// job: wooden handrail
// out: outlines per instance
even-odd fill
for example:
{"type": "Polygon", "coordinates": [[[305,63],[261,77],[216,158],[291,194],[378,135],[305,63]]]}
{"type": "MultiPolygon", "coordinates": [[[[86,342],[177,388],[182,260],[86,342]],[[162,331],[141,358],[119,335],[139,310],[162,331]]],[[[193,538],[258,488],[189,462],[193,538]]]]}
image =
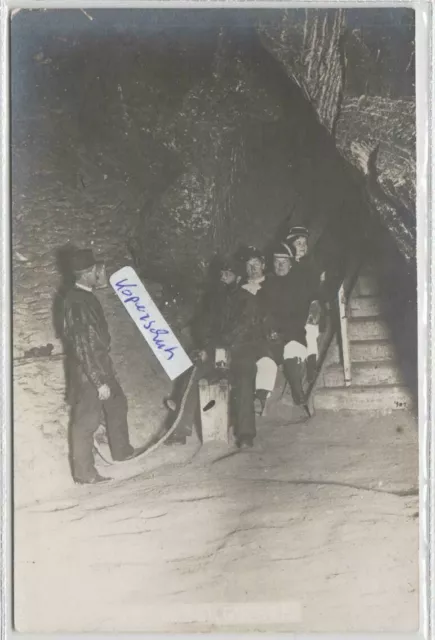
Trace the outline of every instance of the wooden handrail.
{"type": "Polygon", "coordinates": [[[350,349],[348,330],[347,307],[348,302],[345,290],[344,283],[340,287],[338,294],[338,301],[340,325],[340,333],[342,352],[343,361],[344,383],[346,387],[351,386],[352,378],[351,370],[350,349]]]}
{"type": "Polygon", "coordinates": [[[350,349],[348,333],[348,324],[347,313],[349,298],[365,260],[363,259],[356,259],[343,280],[340,285],[334,300],[331,305],[325,329],[319,336],[319,354],[317,362],[316,374],[315,379],[305,385],[305,391],[307,398],[309,398],[315,386],[319,374],[321,370],[333,338],[337,334],[341,340],[339,345],[344,374],[345,386],[351,386],[351,372],[350,349]]]}

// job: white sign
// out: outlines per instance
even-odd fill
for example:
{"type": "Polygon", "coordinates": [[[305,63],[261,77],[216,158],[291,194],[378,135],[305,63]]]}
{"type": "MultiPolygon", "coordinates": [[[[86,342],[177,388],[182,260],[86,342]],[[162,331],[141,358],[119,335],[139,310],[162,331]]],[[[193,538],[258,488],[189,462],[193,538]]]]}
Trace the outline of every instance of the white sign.
{"type": "Polygon", "coordinates": [[[129,314],[171,380],[173,380],[194,365],[193,364],[143,285],[135,271],[132,267],[126,266],[114,273],[110,278],[110,283],[129,314]]]}

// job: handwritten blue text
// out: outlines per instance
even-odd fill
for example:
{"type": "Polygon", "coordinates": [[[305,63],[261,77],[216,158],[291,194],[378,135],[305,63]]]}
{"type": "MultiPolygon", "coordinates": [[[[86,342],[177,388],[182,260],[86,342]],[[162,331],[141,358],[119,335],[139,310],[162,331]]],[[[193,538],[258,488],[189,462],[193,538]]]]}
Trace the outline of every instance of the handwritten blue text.
{"type": "Polygon", "coordinates": [[[170,334],[168,330],[155,326],[157,321],[153,319],[140,298],[140,296],[135,295],[132,291],[133,288],[137,287],[137,284],[131,283],[126,283],[127,278],[124,279],[116,283],[116,288],[124,297],[123,301],[126,306],[129,303],[134,305],[137,311],[143,314],[139,318],[142,323],[143,328],[153,335],[153,341],[159,350],[163,350],[164,353],[168,354],[167,360],[171,360],[174,356],[174,351],[179,347],[175,346],[167,346],[165,339],[161,337],[170,334]]]}

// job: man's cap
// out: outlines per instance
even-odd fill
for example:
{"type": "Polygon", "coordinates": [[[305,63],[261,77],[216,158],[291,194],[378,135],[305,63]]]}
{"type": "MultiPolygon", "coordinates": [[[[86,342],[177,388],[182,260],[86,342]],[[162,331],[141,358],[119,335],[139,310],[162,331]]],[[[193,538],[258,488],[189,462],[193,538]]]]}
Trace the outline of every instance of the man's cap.
{"type": "Polygon", "coordinates": [[[295,239],[299,237],[303,237],[308,238],[309,236],[309,232],[307,228],[303,226],[295,226],[290,229],[290,230],[286,238],[286,240],[290,242],[295,239]]]}
{"type": "Polygon", "coordinates": [[[247,246],[241,248],[238,253],[237,258],[242,262],[246,262],[252,259],[257,258],[264,261],[264,256],[263,252],[258,249],[257,247],[253,246],[247,246]]]}
{"type": "Polygon", "coordinates": [[[272,255],[275,257],[282,257],[291,258],[293,257],[293,253],[291,248],[289,247],[287,243],[283,242],[281,243],[276,243],[272,248],[272,255]]]}
{"type": "Polygon", "coordinates": [[[71,266],[73,271],[83,271],[91,268],[96,265],[96,261],[93,253],[91,249],[77,249],[72,253],[71,260],[71,266]]]}
{"type": "Polygon", "coordinates": [[[235,273],[237,268],[234,259],[231,257],[225,256],[223,257],[222,257],[220,261],[219,268],[220,272],[226,271],[230,271],[235,273]]]}

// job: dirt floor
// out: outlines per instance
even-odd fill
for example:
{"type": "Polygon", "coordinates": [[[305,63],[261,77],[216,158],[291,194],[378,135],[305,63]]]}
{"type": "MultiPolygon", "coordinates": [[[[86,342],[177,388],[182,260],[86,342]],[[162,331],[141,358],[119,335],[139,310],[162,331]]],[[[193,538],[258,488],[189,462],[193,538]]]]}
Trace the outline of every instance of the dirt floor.
{"type": "Polygon", "coordinates": [[[296,631],[329,632],[374,631],[415,631],[418,626],[418,545],[417,432],[414,417],[399,411],[386,416],[319,413],[308,424],[292,425],[263,420],[254,450],[228,456],[228,446],[215,444],[200,448],[193,436],[185,447],[162,447],[144,460],[100,470],[116,478],[108,485],[91,487],[72,487],[54,497],[18,507],[15,516],[15,618],[18,631],[48,632],[111,631],[296,631]]]}

